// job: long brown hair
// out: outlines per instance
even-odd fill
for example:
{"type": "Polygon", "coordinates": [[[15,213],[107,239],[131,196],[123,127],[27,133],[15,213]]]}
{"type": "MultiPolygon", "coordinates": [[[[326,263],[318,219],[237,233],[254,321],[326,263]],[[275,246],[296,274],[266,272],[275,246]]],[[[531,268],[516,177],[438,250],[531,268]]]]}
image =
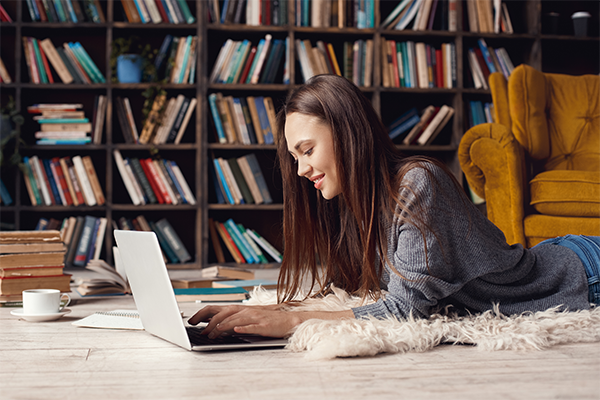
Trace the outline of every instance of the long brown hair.
{"type": "Polygon", "coordinates": [[[283,230],[285,247],[279,279],[278,301],[290,301],[298,294],[304,281],[309,278],[311,292],[317,286],[322,293],[328,284],[333,284],[351,293],[378,298],[380,294],[379,281],[387,255],[386,227],[391,221],[398,206],[414,220],[426,210],[403,210],[403,199],[399,199],[399,187],[405,172],[430,159],[406,157],[399,153],[390,139],[386,129],[369,101],[358,88],[346,79],[335,75],[320,75],[312,78],[291,94],[277,116],[278,157],[283,179],[283,230]],[[331,129],[338,176],[342,193],[333,199],[325,201],[310,181],[297,175],[297,166],[288,150],[284,132],[286,117],[294,112],[318,118],[331,129]],[[319,265],[324,268],[321,275],[319,265]],[[380,256],[376,265],[377,252],[380,256]]]}

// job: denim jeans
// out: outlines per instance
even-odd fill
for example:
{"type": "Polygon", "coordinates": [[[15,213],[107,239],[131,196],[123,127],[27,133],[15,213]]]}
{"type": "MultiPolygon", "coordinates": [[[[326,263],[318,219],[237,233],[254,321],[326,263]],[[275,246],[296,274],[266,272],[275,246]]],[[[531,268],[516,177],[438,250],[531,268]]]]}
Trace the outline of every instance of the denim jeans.
{"type": "Polygon", "coordinates": [[[590,303],[600,304],[600,237],[595,236],[573,235],[566,235],[566,236],[548,239],[538,244],[551,244],[564,246],[574,251],[579,257],[583,263],[588,280],[589,293],[588,296],[590,303]]]}

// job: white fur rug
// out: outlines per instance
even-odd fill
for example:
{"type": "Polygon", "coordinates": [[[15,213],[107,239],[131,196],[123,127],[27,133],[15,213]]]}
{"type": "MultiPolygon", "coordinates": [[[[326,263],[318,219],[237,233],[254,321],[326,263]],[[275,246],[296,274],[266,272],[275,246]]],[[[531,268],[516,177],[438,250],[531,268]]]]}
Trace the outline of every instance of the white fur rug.
{"type": "MultiPolygon", "coordinates": [[[[496,309],[475,315],[460,317],[451,314],[447,315],[435,314],[428,319],[417,319],[399,320],[394,318],[361,320],[309,320],[298,326],[289,339],[288,349],[298,352],[307,350],[307,358],[315,360],[329,359],[337,357],[368,356],[384,353],[424,352],[442,343],[463,344],[471,344],[482,350],[539,350],[563,343],[590,342],[600,341],[600,306],[593,309],[574,312],[560,312],[555,308],[540,312],[509,316],[503,315],[496,309]]],[[[361,305],[361,299],[350,296],[344,291],[334,288],[334,293],[320,299],[308,299],[298,306],[290,307],[290,311],[335,311],[344,310],[361,305]]],[[[256,287],[246,304],[276,304],[276,291],[269,291],[256,287]]]]}

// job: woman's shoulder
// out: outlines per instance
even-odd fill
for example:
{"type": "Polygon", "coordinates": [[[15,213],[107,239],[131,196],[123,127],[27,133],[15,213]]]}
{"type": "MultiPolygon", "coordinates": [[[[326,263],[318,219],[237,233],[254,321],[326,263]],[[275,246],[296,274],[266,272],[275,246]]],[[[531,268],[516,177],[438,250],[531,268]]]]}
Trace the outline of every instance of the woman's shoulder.
{"type": "Polygon", "coordinates": [[[449,182],[451,179],[447,172],[441,166],[434,162],[426,160],[420,160],[417,162],[412,162],[407,164],[408,169],[404,169],[404,174],[402,177],[402,186],[411,183],[422,184],[420,183],[427,184],[434,181],[439,182],[449,182]]]}

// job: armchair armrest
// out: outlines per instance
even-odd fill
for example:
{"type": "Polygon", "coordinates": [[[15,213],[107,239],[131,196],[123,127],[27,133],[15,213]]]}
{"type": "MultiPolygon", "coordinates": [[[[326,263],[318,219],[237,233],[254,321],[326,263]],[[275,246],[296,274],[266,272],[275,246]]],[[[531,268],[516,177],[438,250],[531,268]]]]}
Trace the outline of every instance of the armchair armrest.
{"type": "Polygon", "coordinates": [[[526,191],[523,149],[508,128],[504,125],[487,123],[475,126],[465,133],[459,145],[458,156],[461,167],[472,190],[481,197],[486,199],[488,218],[499,228],[503,231],[509,244],[520,243],[526,247],[523,222],[524,216],[524,200],[526,191]]]}

